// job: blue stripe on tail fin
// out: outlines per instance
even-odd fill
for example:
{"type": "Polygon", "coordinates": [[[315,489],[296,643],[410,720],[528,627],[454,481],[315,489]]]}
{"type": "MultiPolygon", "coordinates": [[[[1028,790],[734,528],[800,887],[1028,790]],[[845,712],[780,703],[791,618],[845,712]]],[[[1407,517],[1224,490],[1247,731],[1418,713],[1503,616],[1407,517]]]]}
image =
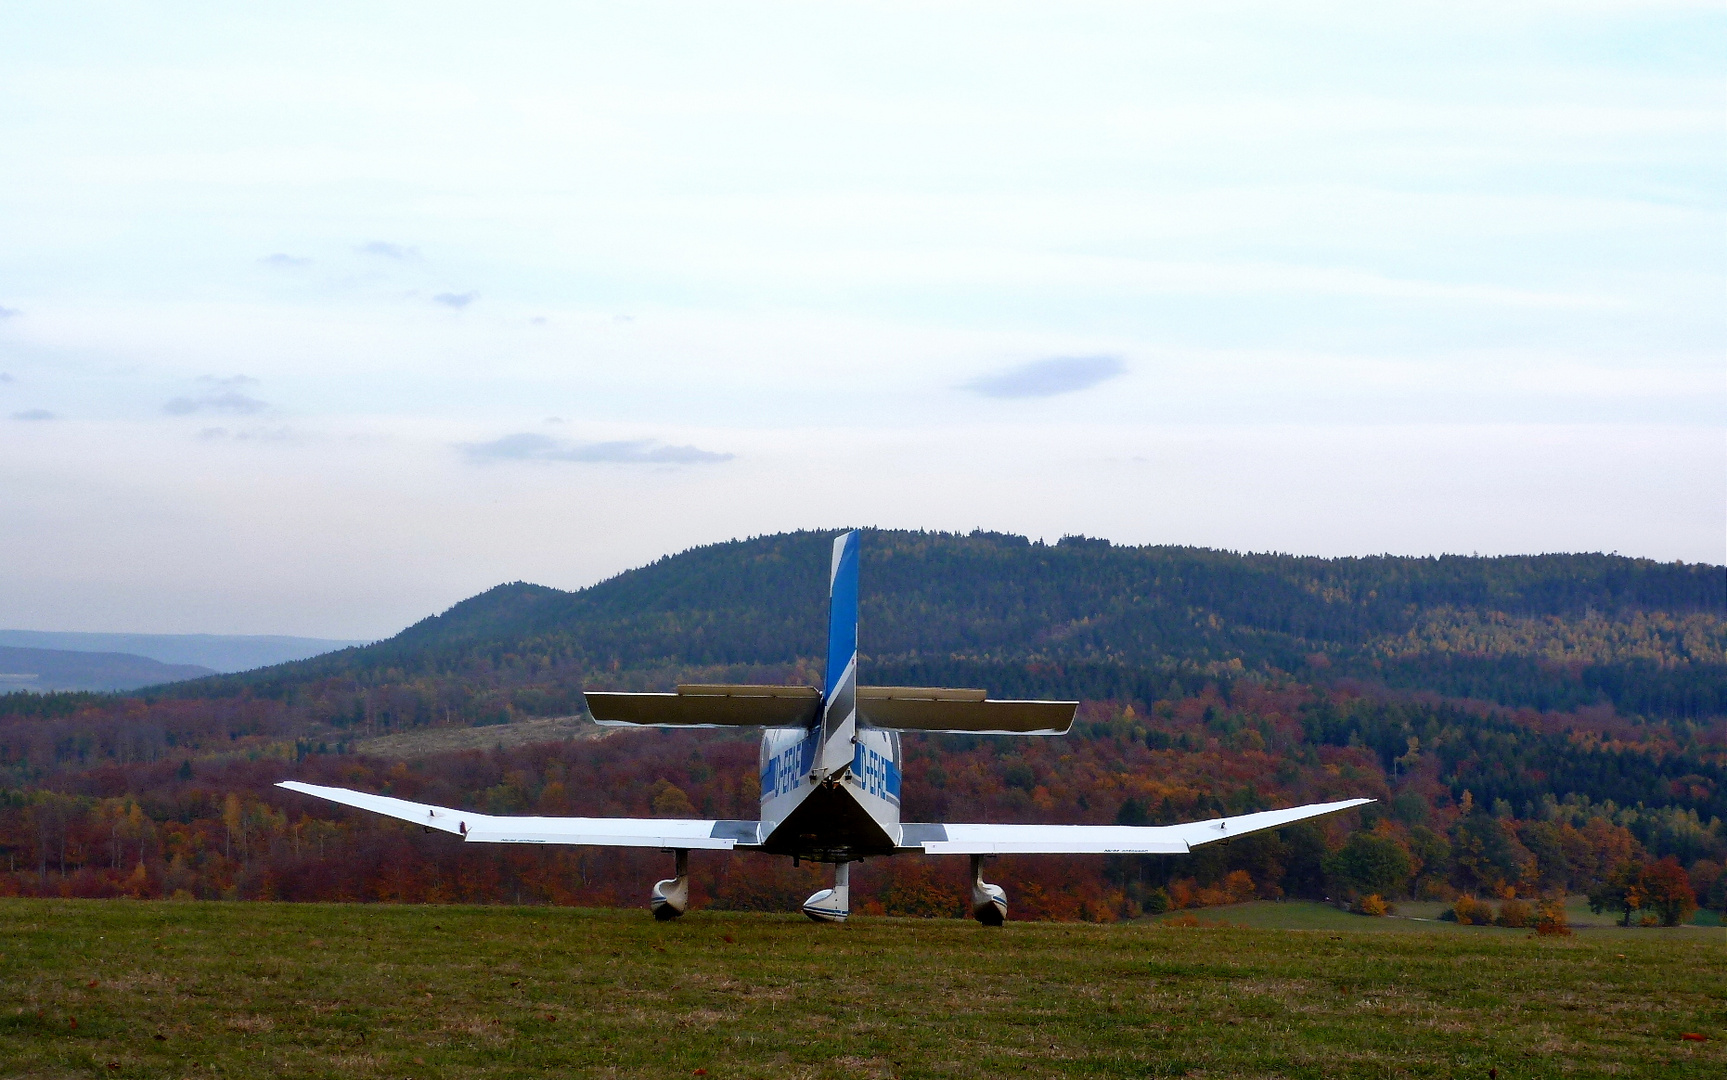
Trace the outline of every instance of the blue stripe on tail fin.
{"type": "Polygon", "coordinates": [[[854,665],[857,649],[859,586],[858,572],[859,552],[859,533],[852,531],[834,540],[830,580],[830,620],[828,637],[825,698],[831,700],[836,694],[848,668],[854,665]]]}
{"type": "Polygon", "coordinates": [[[835,538],[830,580],[830,619],[820,758],[816,770],[824,775],[848,765],[853,757],[850,744],[855,727],[857,672],[856,667],[859,587],[858,583],[859,539],[855,531],[835,538]]]}

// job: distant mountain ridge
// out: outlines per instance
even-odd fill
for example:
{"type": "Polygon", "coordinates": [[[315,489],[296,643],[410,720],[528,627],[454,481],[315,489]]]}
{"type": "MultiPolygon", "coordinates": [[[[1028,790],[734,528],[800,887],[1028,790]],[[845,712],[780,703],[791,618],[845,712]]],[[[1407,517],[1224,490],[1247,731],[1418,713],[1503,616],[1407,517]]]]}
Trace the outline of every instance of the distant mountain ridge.
{"type": "Polygon", "coordinates": [[[217,674],[205,666],[164,664],[150,658],[122,653],[35,649],[0,646],[0,693],[19,690],[42,692],[55,691],[125,691],[217,674]]]}
{"type": "Polygon", "coordinates": [[[368,643],[363,641],[313,638],[279,635],[154,634],[35,631],[0,629],[0,646],[91,653],[125,653],[172,665],[194,665],[219,673],[238,672],[289,662],[368,643]]]}
{"type": "MultiPolygon", "coordinates": [[[[1078,536],[1048,545],[1011,535],[864,530],[860,645],[865,678],[880,682],[919,681],[986,685],[995,692],[1131,697],[1130,687],[1180,671],[1220,676],[1291,675],[1310,681],[1350,675],[1433,692],[1550,709],[1609,702],[1624,712],[1685,716],[1727,715],[1727,568],[1590,554],[1490,557],[1374,557],[1330,559],[1164,546],[1122,547],[1078,536]]],[[[459,679],[490,688],[514,687],[525,712],[573,708],[581,684],[665,685],[681,671],[780,668],[785,676],[814,680],[825,620],[825,572],[832,532],[805,531],[699,547],[572,593],[520,582],[492,588],[375,645],[174,689],[176,693],[284,695],[321,680],[440,685],[459,679]]]]}

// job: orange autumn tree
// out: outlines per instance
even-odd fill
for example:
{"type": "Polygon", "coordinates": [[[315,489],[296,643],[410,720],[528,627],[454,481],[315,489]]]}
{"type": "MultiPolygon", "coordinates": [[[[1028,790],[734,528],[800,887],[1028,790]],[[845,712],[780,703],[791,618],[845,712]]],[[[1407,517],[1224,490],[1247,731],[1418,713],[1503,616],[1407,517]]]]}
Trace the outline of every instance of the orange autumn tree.
{"type": "Polygon", "coordinates": [[[1665,926],[1675,926],[1687,919],[1696,910],[1696,899],[1687,873],[1675,858],[1669,857],[1656,862],[1632,859],[1620,864],[1603,884],[1589,894],[1590,910],[1600,913],[1606,911],[1623,913],[1619,925],[1629,927],[1638,912],[1645,912],[1651,917],[1646,925],[1658,922],[1665,926]]]}

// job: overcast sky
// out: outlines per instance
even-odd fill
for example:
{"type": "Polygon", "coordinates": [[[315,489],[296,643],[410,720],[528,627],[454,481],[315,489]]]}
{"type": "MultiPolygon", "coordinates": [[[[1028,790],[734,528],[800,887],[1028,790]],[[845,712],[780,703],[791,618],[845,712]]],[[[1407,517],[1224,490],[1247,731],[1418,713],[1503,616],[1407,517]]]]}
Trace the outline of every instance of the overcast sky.
{"type": "Polygon", "coordinates": [[[696,544],[794,528],[867,524],[1322,554],[1595,551],[1721,563],[1727,512],[1727,190],[1723,16],[1719,4],[994,4],[90,5],[8,3],[0,69],[0,626],[60,630],[384,635],[490,585],[518,578],[571,589],[696,544]]]}

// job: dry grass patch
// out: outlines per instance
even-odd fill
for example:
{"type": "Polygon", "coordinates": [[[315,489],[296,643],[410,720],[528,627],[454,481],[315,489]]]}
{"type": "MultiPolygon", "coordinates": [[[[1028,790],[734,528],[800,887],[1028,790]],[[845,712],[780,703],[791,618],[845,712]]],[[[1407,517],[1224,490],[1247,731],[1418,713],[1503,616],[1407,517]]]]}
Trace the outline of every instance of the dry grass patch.
{"type": "Polygon", "coordinates": [[[612,729],[602,728],[582,716],[564,716],[533,719],[504,724],[476,727],[449,726],[425,728],[363,740],[354,744],[352,752],[405,760],[464,750],[488,750],[495,747],[510,748],[549,742],[601,739],[612,733],[612,729]]]}
{"type": "Polygon", "coordinates": [[[363,1072],[375,1072],[383,1066],[385,1060],[381,1055],[368,1053],[364,1054],[346,1054],[334,1055],[326,1059],[330,1068],[339,1074],[352,1075],[363,1072]]]}
{"type": "Polygon", "coordinates": [[[866,1058],[851,1056],[842,1056],[834,1060],[834,1065],[843,1070],[849,1075],[861,1077],[892,1077],[894,1073],[892,1062],[877,1058],[866,1058]]]}
{"type": "Polygon", "coordinates": [[[440,1022],[439,1031],[446,1035],[473,1040],[492,1047],[500,1046],[509,1041],[501,1020],[496,1019],[460,1018],[447,1018],[440,1022]]]}

